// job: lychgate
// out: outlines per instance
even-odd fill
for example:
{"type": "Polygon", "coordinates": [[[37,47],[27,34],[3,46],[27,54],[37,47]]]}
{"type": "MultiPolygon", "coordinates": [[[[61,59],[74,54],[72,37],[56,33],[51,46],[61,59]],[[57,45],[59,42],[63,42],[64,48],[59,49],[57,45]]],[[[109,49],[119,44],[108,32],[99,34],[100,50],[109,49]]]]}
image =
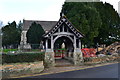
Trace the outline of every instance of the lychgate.
{"type": "Polygon", "coordinates": [[[67,59],[73,63],[74,65],[78,65],[82,64],[83,58],[81,50],[81,39],[83,36],[83,34],[78,31],[66,17],[67,16],[61,16],[59,20],[54,27],[45,34],[42,36],[44,37],[43,41],[45,48],[45,62],[46,66],[50,67],[55,65],[55,58],[57,57],[61,57],[67,59]],[[62,54],[59,54],[60,53],[62,54]]]}

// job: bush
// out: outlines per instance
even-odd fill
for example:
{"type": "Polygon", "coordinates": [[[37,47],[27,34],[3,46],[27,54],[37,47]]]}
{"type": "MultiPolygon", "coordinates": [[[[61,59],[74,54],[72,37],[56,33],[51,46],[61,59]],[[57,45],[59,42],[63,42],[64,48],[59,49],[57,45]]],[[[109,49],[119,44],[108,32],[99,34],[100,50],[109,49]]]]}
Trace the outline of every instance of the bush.
{"type": "Polygon", "coordinates": [[[2,64],[7,63],[17,63],[20,62],[18,63],[26,62],[30,62],[39,61],[43,61],[44,59],[44,52],[40,52],[42,53],[28,53],[14,54],[2,54],[2,64]]]}

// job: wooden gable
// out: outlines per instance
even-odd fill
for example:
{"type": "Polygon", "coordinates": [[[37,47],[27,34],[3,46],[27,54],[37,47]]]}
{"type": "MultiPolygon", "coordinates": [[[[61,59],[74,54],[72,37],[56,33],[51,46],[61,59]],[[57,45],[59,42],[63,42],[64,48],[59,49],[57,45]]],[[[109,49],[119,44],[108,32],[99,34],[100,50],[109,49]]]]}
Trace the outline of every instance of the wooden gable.
{"type": "Polygon", "coordinates": [[[64,16],[62,16],[56,24],[49,32],[44,35],[45,38],[46,36],[46,38],[51,36],[52,35],[56,33],[60,33],[59,34],[62,32],[58,30],[61,29],[59,30],[64,29],[64,33],[69,33],[67,34],[72,33],[73,34],[78,38],[82,38],[84,35],[76,29],[68,19],[64,16]],[[63,27],[64,27],[64,28],[63,29],[63,27]],[[67,30],[66,31],[66,29],[67,29],[67,30]]]}

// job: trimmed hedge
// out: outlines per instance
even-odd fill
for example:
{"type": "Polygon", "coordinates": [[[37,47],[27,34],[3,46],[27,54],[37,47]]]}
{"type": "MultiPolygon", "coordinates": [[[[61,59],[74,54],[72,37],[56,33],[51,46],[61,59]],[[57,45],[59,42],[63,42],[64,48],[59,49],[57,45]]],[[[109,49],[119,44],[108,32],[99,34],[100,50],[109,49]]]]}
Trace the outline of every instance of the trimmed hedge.
{"type": "Polygon", "coordinates": [[[7,63],[17,63],[20,62],[18,63],[26,62],[30,62],[39,61],[43,61],[44,59],[44,54],[46,53],[42,52],[40,53],[26,53],[12,54],[4,54],[0,55],[2,56],[2,64],[7,63]]]}

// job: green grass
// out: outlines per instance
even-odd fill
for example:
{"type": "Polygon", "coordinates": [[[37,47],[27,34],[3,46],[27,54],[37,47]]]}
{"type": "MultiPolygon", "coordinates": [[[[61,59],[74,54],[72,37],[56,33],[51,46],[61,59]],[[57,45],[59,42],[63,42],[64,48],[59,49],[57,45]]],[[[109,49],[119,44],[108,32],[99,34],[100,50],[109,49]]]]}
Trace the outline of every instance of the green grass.
{"type": "MultiPolygon", "coordinates": [[[[0,52],[1,51],[5,53],[8,53],[10,51],[17,51],[19,49],[5,49],[1,50],[0,48],[0,52]]],[[[32,49],[29,51],[40,51],[40,49],[32,49]]]]}
{"type": "Polygon", "coordinates": [[[17,51],[19,49],[3,49],[3,52],[6,53],[10,51],[17,51]]]}
{"type": "Polygon", "coordinates": [[[56,50],[67,50],[65,49],[53,49],[56,50]]]}

